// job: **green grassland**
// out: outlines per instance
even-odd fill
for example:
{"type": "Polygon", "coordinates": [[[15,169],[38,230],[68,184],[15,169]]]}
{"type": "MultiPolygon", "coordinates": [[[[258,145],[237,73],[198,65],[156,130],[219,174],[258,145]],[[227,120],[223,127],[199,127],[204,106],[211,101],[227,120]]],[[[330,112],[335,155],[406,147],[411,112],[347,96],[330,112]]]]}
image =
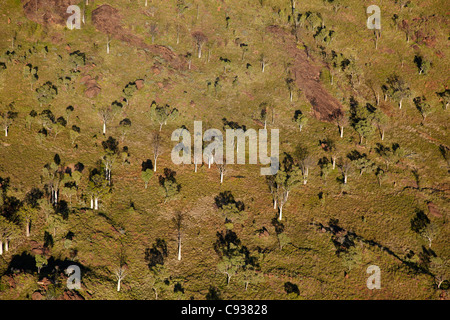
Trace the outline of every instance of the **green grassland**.
{"type": "MultiPolygon", "coordinates": [[[[362,106],[369,102],[388,117],[384,142],[375,127],[360,145],[358,134],[349,123],[340,139],[337,123],[321,121],[314,117],[312,105],[303,92],[296,88],[291,102],[285,79],[296,66],[295,52],[286,50],[287,42],[294,43],[291,2],[287,0],[169,1],[125,1],[81,1],[79,5],[85,12],[85,22],[78,31],[56,24],[41,25],[28,19],[22,7],[26,1],[0,0],[0,112],[17,111],[6,137],[0,134],[0,178],[9,178],[9,186],[3,190],[2,215],[17,226],[8,251],[0,255],[0,299],[31,299],[33,292],[40,292],[44,299],[59,298],[67,288],[63,271],[49,268],[11,271],[12,262],[22,255],[35,256],[34,243],[44,246],[47,260],[78,264],[82,269],[82,288],[76,292],[85,299],[155,299],[155,276],[145,259],[146,251],[161,238],[168,245],[163,267],[167,270],[166,283],[157,288],[160,299],[448,299],[450,244],[448,220],[450,187],[449,166],[440,149],[450,146],[449,115],[437,93],[449,88],[449,2],[442,0],[411,1],[401,9],[399,1],[316,0],[296,2],[296,13],[320,13],[323,25],[334,32],[332,40],[328,45],[314,37],[306,22],[297,29],[297,50],[309,50],[308,63],[323,71],[329,68],[334,76],[334,83],[320,76],[321,85],[349,111],[352,97],[362,106]],[[263,129],[255,122],[262,102],[268,103],[268,129],[280,129],[280,152],[294,155],[298,144],[306,147],[315,160],[333,155],[321,148],[320,141],[327,138],[335,141],[337,158],[343,158],[353,150],[366,155],[379,168],[386,169],[385,159],[376,152],[378,142],[388,147],[397,142],[404,154],[391,163],[380,186],[374,172],[361,173],[354,168],[344,186],[337,165],[324,180],[319,165],[312,166],[307,184],[301,182],[294,187],[283,209],[283,224],[287,242],[281,250],[273,221],[277,216],[265,177],[260,175],[260,165],[228,165],[222,185],[215,163],[210,168],[204,163],[194,174],[194,165],[174,165],[169,154],[176,143],[169,140],[172,132],[183,125],[193,133],[194,121],[203,121],[203,128],[223,128],[223,117],[248,128],[263,129]],[[70,199],[60,194],[60,201],[68,202],[68,212],[55,231],[41,206],[31,225],[31,234],[26,238],[24,220],[8,208],[18,211],[33,187],[44,191],[43,167],[52,162],[56,153],[60,156],[62,166],[72,167],[79,162],[85,166],[75,196],[70,199]],[[244,202],[247,218],[232,230],[253,257],[257,258],[260,281],[245,288],[240,270],[230,281],[217,269],[222,257],[213,249],[219,234],[227,231],[214,199],[223,191],[231,191],[235,199],[244,202]],[[142,39],[147,46],[152,46],[149,25],[157,24],[154,43],[171,49],[183,62],[182,68],[142,47],[111,37],[110,54],[106,53],[108,37],[91,23],[92,12],[104,3],[119,10],[122,30],[142,39]],[[100,210],[90,210],[87,193],[90,169],[99,168],[104,151],[101,143],[111,136],[119,141],[119,149],[129,147],[126,162],[118,155],[113,167],[111,191],[100,200],[100,210]],[[159,130],[159,124],[149,116],[152,101],[178,109],[180,116],[162,126],[163,152],[158,159],[157,169],[146,189],[141,177],[142,163],[153,158],[152,136],[159,130]],[[381,87],[393,73],[399,75],[411,88],[411,96],[403,101],[402,110],[394,99],[384,101],[381,87]],[[38,115],[45,109],[50,109],[56,118],[65,117],[68,105],[74,107],[66,126],[58,133],[39,138],[38,131],[43,127],[38,115]],[[411,229],[411,221],[420,209],[439,230],[430,248],[426,239],[411,229]],[[373,3],[381,8],[382,34],[376,50],[373,32],[366,27],[366,8],[373,3]],[[166,203],[159,179],[165,167],[174,171],[181,191],[166,203]],[[341,237],[327,229],[334,224],[354,236],[354,245],[339,255],[333,240],[341,237]],[[98,108],[111,105],[112,101],[122,101],[123,107],[107,125],[106,135],[102,135],[102,121],[97,112],[98,108]],[[41,105],[36,96],[36,89],[50,80],[59,90],[54,99],[41,105]],[[369,290],[366,285],[368,265],[378,265],[381,270],[381,290],[369,290]],[[352,71],[332,67],[328,59],[333,51],[351,60],[355,79],[350,81],[352,71]],[[118,293],[113,271],[118,264],[120,251],[126,256],[127,274],[118,293]],[[172,219],[179,210],[185,214],[182,227],[182,260],[177,261],[177,231],[172,219]],[[82,80],[86,75],[95,80],[101,90],[96,97],[87,98],[82,80]],[[125,85],[141,79],[145,85],[132,95],[127,104],[122,99],[125,85]],[[192,34],[199,30],[208,37],[199,60],[192,34]],[[431,111],[424,120],[412,99],[423,96],[430,105],[431,111]],[[85,54],[85,64],[72,74],[71,53],[78,51],[85,54]],[[417,54],[431,61],[431,69],[420,75],[414,58],[417,54]],[[301,132],[292,120],[295,110],[301,110],[309,119],[301,132]],[[38,67],[38,79],[34,84],[23,72],[26,64],[38,67]],[[126,117],[132,121],[124,139],[119,122],[126,117]],[[402,20],[408,21],[412,35],[408,42],[403,28],[397,26],[402,20]],[[69,134],[73,125],[80,127],[80,135],[73,145],[69,134]],[[285,288],[288,281],[298,287],[298,293],[288,293],[285,288]],[[29,128],[26,118],[33,109],[38,113],[29,128]],[[268,26],[278,26],[286,32],[282,35],[268,30],[268,26]],[[438,272],[431,261],[434,256],[442,261],[438,272]],[[439,210],[438,216],[428,212],[430,202],[439,210]],[[72,77],[67,87],[57,79],[66,76],[72,77]],[[261,71],[261,53],[267,61],[265,72],[261,71]],[[372,89],[382,96],[377,106],[372,89]],[[442,275],[446,281],[438,288],[437,279],[442,275]],[[42,285],[42,278],[50,279],[51,285],[42,285]],[[395,13],[400,17],[395,24],[392,19],[395,13]],[[264,227],[269,234],[259,234],[264,227]],[[221,86],[213,87],[217,78],[221,86]]],[[[49,216],[60,215],[57,208],[50,211],[49,216]]]]}

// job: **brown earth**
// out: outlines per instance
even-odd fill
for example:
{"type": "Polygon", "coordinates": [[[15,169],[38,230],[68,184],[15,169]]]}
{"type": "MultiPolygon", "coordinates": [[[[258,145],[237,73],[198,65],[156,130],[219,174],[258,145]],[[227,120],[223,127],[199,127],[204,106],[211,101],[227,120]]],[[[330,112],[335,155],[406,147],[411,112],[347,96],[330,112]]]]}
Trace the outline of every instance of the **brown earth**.
{"type": "MultiPolygon", "coordinates": [[[[158,55],[168,62],[171,66],[177,69],[185,69],[185,59],[181,56],[176,54],[168,47],[161,45],[150,45],[145,43],[143,39],[125,30],[121,25],[122,19],[117,9],[105,4],[95,9],[92,13],[92,22],[96,29],[106,34],[112,38],[120,40],[134,46],[142,48],[151,54],[158,55]]],[[[29,0],[23,6],[25,16],[30,20],[43,25],[53,25],[51,24],[65,25],[67,20],[72,13],[66,13],[68,5],[78,4],[79,0],[29,0]]]]}
{"type": "Polygon", "coordinates": [[[267,31],[276,35],[276,41],[282,42],[282,47],[288,52],[290,56],[294,58],[292,69],[296,85],[301,89],[305,96],[311,104],[313,108],[313,113],[316,118],[323,121],[332,121],[334,116],[342,112],[342,107],[338,100],[329,93],[322,85],[319,80],[320,68],[310,62],[305,52],[297,47],[295,39],[289,32],[278,26],[271,26],[267,27],[267,31]]]}
{"type": "Polygon", "coordinates": [[[31,0],[26,2],[23,6],[24,12],[27,18],[37,23],[46,25],[49,24],[54,24],[65,25],[68,18],[70,17],[71,13],[66,13],[68,6],[77,4],[80,1],[76,0],[31,0]]]}
{"type": "Polygon", "coordinates": [[[105,4],[95,9],[92,13],[92,22],[96,28],[98,30],[114,38],[128,43],[134,46],[146,49],[151,53],[160,56],[168,62],[173,67],[179,69],[183,69],[185,64],[184,60],[181,56],[177,56],[172,50],[165,46],[161,45],[152,45],[146,44],[142,38],[136,36],[122,28],[121,23],[122,19],[117,9],[114,8],[106,4],[105,4]]]}

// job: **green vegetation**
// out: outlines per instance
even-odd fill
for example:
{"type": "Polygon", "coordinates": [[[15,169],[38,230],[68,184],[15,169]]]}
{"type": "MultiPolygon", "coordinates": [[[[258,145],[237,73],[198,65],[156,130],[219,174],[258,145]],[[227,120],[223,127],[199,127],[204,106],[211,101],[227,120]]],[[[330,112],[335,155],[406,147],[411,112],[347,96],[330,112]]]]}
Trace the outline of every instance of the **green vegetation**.
{"type": "Polygon", "coordinates": [[[38,1],[39,7],[25,5],[30,1],[4,0],[1,7],[0,38],[0,124],[3,133],[0,137],[0,299],[52,299],[77,296],[93,299],[449,299],[450,230],[448,226],[450,171],[448,44],[448,0],[380,1],[382,32],[367,29],[366,5],[357,0],[171,1],[80,1],[84,19],[80,29],[69,30],[58,12],[66,12],[49,1],[38,1]],[[260,176],[261,165],[218,164],[214,162],[175,165],[171,160],[172,132],[179,127],[194,132],[194,121],[202,121],[202,132],[214,128],[280,130],[280,169],[275,176],[260,176]],[[68,290],[63,270],[73,263],[82,269],[81,290],[68,290]],[[381,267],[381,290],[369,290],[366,286],[368,265],[381,267]]]}

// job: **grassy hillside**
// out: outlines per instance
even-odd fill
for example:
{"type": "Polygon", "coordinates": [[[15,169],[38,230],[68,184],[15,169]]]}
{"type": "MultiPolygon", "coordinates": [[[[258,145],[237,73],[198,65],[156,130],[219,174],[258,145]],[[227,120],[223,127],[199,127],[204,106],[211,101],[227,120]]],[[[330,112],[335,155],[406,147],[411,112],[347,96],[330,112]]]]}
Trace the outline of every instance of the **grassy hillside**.
{"type": "Polygon", "coordinates": [[[450,189],[449,84],[449,2],[444,0],[404,1],[313,0],[292,2],[287,0],[167,1],[105,1],[38,0],[1,0],[0,5],[0,121],[4,130],[0,136],[0,239],[3,249],[0,258],[0,299],[354,299],[448,299],[450,264],[448,213],[450,189]],[[216,128],[224,132],[225,124],[262,130],[265,110],[268,129],[279,129],[281,167],[297,180],[289,189],[281,222],[266,177],[259,174],[261,165],[227,165],[222,185],[217,165],[178,165],[171,161],[172,131],[183,126],[193,133],[194,121],[202,121],[203,129],[216,128]],[[368,5],[380,6],[382,30],[377,44],[375,33],[366,27],[368,5]],[[64,271],[72,263],[82,268],[81,290],[67,290],[64,271]],[[160,133],[162,152],[146,188],[141,176],[148,159],[154,167],[154,137],[160,133]],[[236,201],[223,202],[236,208],[233,225],[226,223],[217,199],[229,190],[236,201]],[[80,30],[66,28],[66,8],[78,4],[84,17],[80,30]],[[152,113],[152,102],[178,111],[178,116],[161,126],[152,113]],[[369,265],[380,266],[381,290],[369,290],[366,285],[369,265]],[[172,170],[179,192],[169,199],[163,187],[166,168],[172,170]],[[222,268],[229,257],[239,266],[228,284],[222,268]],[[181,224],[182,258],[177,260],[178,232],[174,218],[180,213],[184,216],[181,224]],[[114,272],[121,266],[127,272],[119,293],[114,272]],[[91,193],[101,190],[98,210],[91,209],[91,193]],[[104,159],[112,162],[110,186],[107,181],[104,159]],[[293,119],[297,113],[305,118],[302,130],[293,119]],[[348,183],[343,182],[343,172],[349,162],[348,183]],[[43,256],[47,262],[38,271],[37,262],[43,256]],[[306,163],[309,167],[307,183],[303,183],[306,163]],[[339,126],[345,124],[342,138],[339,126]]]}

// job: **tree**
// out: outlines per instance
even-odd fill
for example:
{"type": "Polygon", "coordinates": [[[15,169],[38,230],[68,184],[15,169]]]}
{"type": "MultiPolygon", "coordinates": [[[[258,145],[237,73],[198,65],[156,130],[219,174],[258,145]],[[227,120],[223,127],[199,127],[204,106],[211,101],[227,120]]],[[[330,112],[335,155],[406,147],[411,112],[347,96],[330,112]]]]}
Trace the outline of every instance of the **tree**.
{"type": "Polygon", "coordinates": [[[432,108],[430,104],[429,104],[424,96],[420,97],[417,97],[413,99],[413,101],[416,107],[421,114],[422,115],[423,121],[425,121],[427,116],[432,112],[432,108]]]}
{"type": "Polygon", "coordinates": [[[386,174],[384,170],[379,167],[377,167],[375,171],[375,173],[379,186],[381,187],[382,182],[386,176],[386,174]]]}
{"type": "Polygon", "coordinates": [[[151,37],[151,42],[153,45],[154,41],[154,40],[159,31],[157,23],[154,23],[154,22],[150,24],[149,29],[149,33],[151,37]]]}
{"type": "Polygon", "coordinates": [[[90,179],[88,183],[87,190],[88,194],[90,194],[91,198],[91,209],[98,210],[98,201],[110,191],[110,189],[106,180],[102,178],[99,174],[94,174],[90,179]]]}
{"type": "Polygon", "coordinates": [[[350,97],[350,120],[353,127],[358,134],[360,138],[359,144],[362,144],[364,138],[367,138],[372,135],[374,129],[372,125],[373,114],[370,111],[374,108],[369,104],[363,105],[358,103],[358,101],[354,97],[350,97]]]}
{"type": "Polygon", "coordinates": [[[169,200],[174,198],[180,192],[181,186],[182,185],[178,184],[175,178],[176,172],[173,171],[167,168],[164,169],[164,174],[163,176],[159,176],[159,182],[163,190],[165,195],[165,199],[164,203],[165,203],[169,200]]]}
{"type": "Polygon", "coordinates": [[[380,134],[381,140],[383,141],[385,137],[385,131],[389,124],[389,120],[385,113],[378,108],[378,109],[375,110],[373,117],[373,119],[375,123],[380,134]]]}
{"type": "Polygon", "coordinates": [[[17,118],[18,113],[16,112],[11,111],[3,112],[0,111],[0,122],[3,129],[5,133],[5,138],[6,136],[7,138],[9,129],[15,118],[17,118]]]}
{"type": "Polygon", "coordinates": [[[162,138],[160,134],[161,133],[154,133],[152,139],[152,143],[154,159],[154,172],[156,172],[157,164],[158,157],[162,154],[163,150],[162,145],[162,138]]]}
{"type": "Polygon", "coordinates": [[[440,289],[442,284],[446,281],[448,282],[450,279],[450,268],[449,261],[438,257],[431,257],[430,260],[429,269],[433,275],[438,289],[440,289]]]}
{"type": "Polygon", "coordinates": [[[300,132],[301,132],[304,125],[308,122],[308,118],[299,110],[296,110],[294,116],[292,120],[299,126],[300,132]]]}
{"type": "Polygon", "coordinates": [[[183,225],[184,215],[181,211],[177,211],[173,219],[173,222],[177,232],[177,248],[178,246],[177,255],[177,260],[180,261],[181,259],[181,251],[182,229],[183,225]]]}
{"type": "Polygon", "coordinates": [[[131,120],[129,118],[125,118],[119,122],[119,124],[121,131],[121,141],[123,142],[125,137],[127,133],[130,129],[129,129],[131,126],[131,120]]]}
{"type": "Polygon", "coordinates": [[[247,290],[250,283],[255,285],[264,281],[264,279],[263,274],[254,267],[252,266],[245,266],[241,272],[239,274],[239,278],[240,282],[244,284],[245,290],[247,290]]]}
{"type": "Polygon", "coordinates": [[[35,256],[35,260],[36,266],[38,270],[38,273],[40,273],[42,267],[46,266],[48,264],[48,260],[47,259],[44,255],[38,254],[36,255],[35,256]]]}
{"type": "Polygon", "coordinates": [[[58,93],[56,86],[55,86],[49,81],[48,81],[38,88],[36,90],[36,97],[41,106],[43,105],[41,104],[48,104],[55,98],[58,93]]]}
{"type": "Polygon", "coordinates": [[[215,202],[216,206],[219,210],[220,214],[225,218],[225,225],[228,230],[233,229],[235,223],[243,223],[247,218],[247,214],[245,211],[245,207],[243,201],[236,201],[234,197],[230,191],[221,192],[216,198],[215,196],[215,202]]]}
{"type": "Polygon", "coordinates": [[[58,213],[48,214],[47,222],[49,227],[53,235],[53,237],[56,237],[57,231],[57,230],[62,229],[64,228],[65,224],[65,223],[64,219],[62,215],[58,213]]]}
{"type": "Polygon", "coordinates": [[[147,189],[148,183],[153,176],[153,171],[149,168],[145,169],[147,170],[141,172],[141,176],[145,184],[145,189],[147,189]]]}
{"type": "MultiPolygon", "coordinates": [[[[62,187],[61,189],[61,193],[69,200],[70,205],[72,197],[77,195],[77,187],[75,179],[73,178],[71,174],[67,173],[65,173],[61,182],[62,187]]],[[[80,172],[76,171],[74,172],[78,173],[80,172]]]]}
{"type": "Polygon", "coordinates": [[[9,242],[12,237],[17,233],[17,228],[15,224],[4,217],[0,215],[0,255],[4,254],[3,253],[3,244],[6,252],[9,250],[9,242]]]}
{"type": "Polygon", "coordinates": [[[435,223],[432,222],[428,224],[420,231],[420,235],[427,240],[429,244],[429,248],[431,248],[432,244],[432,243],[439,233],[439,226],[435,223]]]}
{"type": "Polygon", "coordinates": [[[342,174],[343,178],[343,183],[347,185],[348,177],[350,174],[352,169],[352,165],[351,162],[346,159],[345,160],[341,160],[338,166],[342,174]]]}
{"type": "Polygon", "coordinates": [[[178,111],[176,108],[172,108],[168,105],[167,104],[163,106],[158,106],[155,101],[153,101],[150,107],[150,111],[151,117],[155,120],[160,124],[160,128],[159,131],[161,131],[163,125],[168,123],[166,122],[175,119],[178,115],[178,111]]]}
{"type": "Polygon", "coordinates": [[[260,119],[264,124],[264,129],[268,128],[267,127],[267,123],[268,111],[267,104],[268,103],[265,102],[261,103],[259,107],[260,107],[259,117],[260,119]]]}
{"type": "Polygon", "coordinates": [[[359,175],[361,175],[365,172],[372,172],[375,168],[375,164],[372,160],[368,159],[366,154],[365,153],[361,155],[353,160],[352,161],[355,165],[355,166],[359,171],[359,175]]]}
{"type": "Polygon", "coordinates": [[[54,205],[58,204],[58,196],[61,183],[64,175],[64,171],[61,165],[61,161],[59,155],[55,154],[53,162],[46,164],[43,169],[41,179],[47,181],[46,186],[50,194],[50,203],[54,205]]]}
{"type": "Polygon", "coordinates": [[[261,54],[260,59],[260,61],[263,74],[265,70],[265,68],[268,64],[266,56],[263,54],[261,54]]]}
{"type": "Polygon", "coordinates": [[[324,180],[326,184],[326,180],[327,176],[332,172],[333,168],[334,170],[333,165],[332,165],[327,157],[323,157],[323,158],[319,160],[319,165],[321,169],[321,176],[324,180]]]}
{"type": "Polygon", "coordinates": [[[168,288],[169,284],[169,279],[168,281],[169,276],[168,272],[167,267],[161,264],[158,264],[152,267],[151,266],[152,282],[152,288],[155,294],[155,300],[158,300],[158,297],[160,293],[168,288]]]}
{"type": "Polygon", "coordinates": [[[220,182],[222,185],[223,181],[223,178],[226,171],[226,163],[224,160],[223,163],[219,164],[217,164],[217,166],[220,176],[220,182]]]}
{"type": "Polygon", "coordinates": [[[403,100],[409,98],[411,95],[411,91],[408,85],[403,79],[398,76],[394,74],[395,75],[392,75],[387,79],[387,83],[385,87],[387,91],[386,92],[388,96],[397,101],[398,101],[399,105],[399,109],[401,109],[403,100]]]}
{"type": "Polygon", "coordinates": [[[127,273],[127,264],[126,262],[127,258],[124,250],[122,246],[119,252],[118,257],[118,265],[114,270],[113,272],[115,277],[117,281],[117,292],[120,292],[122,280],[126,277],[127,273]]]}
{"type": "Polygon", "coordinates": [[[98,114],[103,124],[103,128],[102,132],[104,136],[106,134],[106,130],[107,124],[108,122],[113,120],[116,115],[121,109],[121,104],[116,102],[113,102],[110,106],[102,107],[97,110],[98,114]]]}
{"type": "Polygon", "coordinates": [[[355,123],[354,126],[355,130],[358,134],[360,138],[359,144],[361,144],[363,143],[363,139],[368,137],[369,136],[373,133],[373,128],[371,125],[370,120],[366,119],[362,119],[355,123]]]}
{"type": "Polygon", "coordinates": [[[289,99],[291,103],[293,100],[293,93],[295,86],[295,84],[294,79],[293,79],[289,77],[285,79],[286,84],[288,88],[289,94],[289,99]]]}
{"type": "Polygon", "coordinates": [[[416,65],[419,71],[419,74],[427,74],[432,65],[431,61],[430,61],[422,56],[418,55],[417,54],[414,58],[414,62],[416,65]]]}
{"type": "Polygon", "coordinates": [[[244,257],[240,254],[234,254],[236,255],[228,256],[223,256],[222,259],[217,266],[219,271],[227,276],[227,286],[230,282],[231,278],[237,274],[240,269],[244,266],[245,262],[245,261],[244,257]]]}
{"type": "Polygon", "coordinates": [[[129,104],[129,100],[137,90],[137,86],[135,82],[131,82],[127,84],[123,90],[124,96],[125,94],[125,100],[128,107],[129,104]]]}
{"type": "Polygon", "coordinates": [[[34,110],[32,110],[26,117],[26,127],[30,130],[32,130],[32,124],[37,115],[37,112],[34,110]]]}
{"type": "Polygon", "coordinates": [[[343,138],[344,131],[344,127],[349,124],[348,123],[349,118],[347,113],[342,112],[341,110],[338,110],[333,113],[332,117],[336,122],[338,126],[340,135],[340,138],[343,138]]]}
{"type": "Polygon", "coordinates": [[[315,161],[313,157],[312,156],[308,156],[306,157],[300,161],[300,168],[302,172],[303,178],[303,184],[306,186],[309,175],[309,170],[315,163],[315,161]]]}
{"type": "Polygon", "coordinates": [[[25,205],[20,208],[20,209],[18,213],[21,220],[22,218],[25,223],[25,229],[26,237],[30,237],[30,228],[32,221],[37,219],[38,215],[38,213],[37,209],[29,205],[25,205]]]}
{"type": "Polygon", "coordinates": [[[436,94],[440,97],[440,101],[441,101],[443,105],[445,110],[447,110],[447,108],[450,103],[450,89],[445,89],[445,90],[441,92],[437,92],[436,94]]]}
{"type": "Polygon", "coordinates": [[[70,138],[73,146],[75,144],[76,138],[77,140],[80,135],[80,133],[81,129],[78,126],[74,125],[72,125],[71,130],[69,132],[70,138]]]}
{"type": "Polygon", "coordinates": [[[105,153],[102,158],[102,162],[104,166],[105,172],[105,177],[108,182],[108,185],[111,185],[111,172],[113,167],[116,162],[119,150],[118,147],[118,143],[114,138],[110,137],[105,141],[101,143],[105,151],[105,153]]]}
{"type": "Polygon", "coordinates": [[[288,155],[286,155],[280,168],[276,175],[273,176],[272,181],[275,190],[277,190],[276,197],[276,203],[278,207],[279,213],[279,218],[280,222],[282,219],[283,205],[287,202],[290,191],[299,183],[300,171],[298,167],[293,164],[292,158],[288,155]]]}
{"type": "Polygon", "coordinates": [[[192,37],[194,38],[195,43],[197,47],[198,57],[200,59],[202,55],[202,48],[203,46],[208,40],[207,36],[202,32],[200,31],[196,31],[192,33],[192,37]]]}

